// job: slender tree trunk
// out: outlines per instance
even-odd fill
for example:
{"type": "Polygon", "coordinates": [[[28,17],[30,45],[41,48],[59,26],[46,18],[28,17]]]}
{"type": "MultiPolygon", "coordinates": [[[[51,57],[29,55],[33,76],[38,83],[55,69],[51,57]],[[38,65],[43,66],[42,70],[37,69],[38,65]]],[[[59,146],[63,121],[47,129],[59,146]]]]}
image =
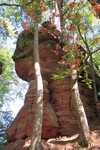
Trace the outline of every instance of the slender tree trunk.
{"type": "Polygon", "coordinates": [[[79,138],[78,140],[79,144],[83,146],[83,147],[87,147],[88,146],[88,142],[90,138],[90,132],[87,119],[84,108],[83,103],[82,103],[79,91],[79,89],[77,77],[77,70],[73,70],[71,67],[71,90],[73,103],[76,111],[77,112],[77,116],[79,125],[79,138]]]}
{"type": "MultiPolygon", "coordinates": [[[[85,112],[83,104],[81,100],[80,94],[79,92],[79,88],[77,78],[77,70],[72,69],[73,67],[74,66],[70,66],[71,74],[71,84],[72,98],[74,106],[75,110],[76,108],[77,115],[79,126],[79,139],[78,141],[81,146],[86,147],[88,146],[88,142],[90,138],[90,130],[88,124],[87,118],[85,112]]],[[[58,4],[58,7],[60,15],[60,21],[61,29],[64,29],[65,25],[64,26],[63,10],[63,0],[61,1],[61,5],[58,4]]],[[[68,41],[66,39],[66,31],[64,32],[62,32],[64,40],[65,45],[69,44],[68,43],[68,41]]],[[[70,59],[70,53],[69,55],[69,61],[70,59]]]]}
{"type": "Polygon", "coordinates": [[[97,94],[96,83],[95,76],[93,63],[92,56],[89,46],[86,39],[86,36],[85,39],[83,37],[80,30],[79,26],[77,24],[79,34],[81,37],[86,47],[86,51],[85,51],[88,56],[90,56],[90,57],[89,61],[88,61],[91,69],[93,82],[94,94],[95,102],[98,114],[98,115],[100,119],[100,112],[98,106],[98,99],[97,94]]]}
{"type": "Polygon", "coordinates": [[[34,63],[35,74],[36,80],[36,96],[37,94],[36,101],[36,109],[35,113],[36,113],[35,117],[34,126],[34,130],[31,143],[29,150],[41,150],[41,134],[42,128],[43,112],[43,85],[42,78],[40,70],[39,54],[39,50],[38,45],[39,45],[38,32],[38,22],[35,22],[35,26],[34,39],[34,48],[33,46],[34,52],[33,51],[34,63]]]}
{"type": "Polygon", "coordinates": [[[96,107],[99,118],[100,120],[100,112],[98,108],[98,101],[97,92],[96,85],[95,76],[93,63],[92,56],[90,53],[90,64],[92,75],[93,83],[94,95],[96,107]]]}

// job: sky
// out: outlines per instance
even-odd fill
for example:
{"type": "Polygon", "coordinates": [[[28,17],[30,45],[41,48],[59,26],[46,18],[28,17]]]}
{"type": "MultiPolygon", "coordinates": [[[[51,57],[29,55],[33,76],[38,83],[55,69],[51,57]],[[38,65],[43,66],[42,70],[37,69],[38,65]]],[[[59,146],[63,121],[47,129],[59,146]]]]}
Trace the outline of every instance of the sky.
{"type": "Polygon", "coordinates": [[[2,109],[4,111],[8,110],[11,111],[12,117],[15,118],[17,114],[23,105],[24,104],[24,100],[20,99],[18,99],[14,100],[16,101],[10,102],[9,106],[5,104],[2,109]],[[8,109],[8,107],[9,107],[9,108],[8,109]]]}
{"type": "MultiPolygon", "coordinates": [[[[11,112],[12,110],[12,116],[15,118],[17,114],[21,108],[24,104],[24,99],[21,99],[19,98],[15,100],[16,101],[11,102],[10,107],[11,112]]],[[[25,90],[23,94],[26,94],[26,92],[25,90]]]]}
{"type": "MultiPolygon", "coordinates": [[[[23,96],[22,97],[18,97],[16,99],[14,94],[14,100],[7,103],[4,103],[2,110],[4,111],[8,110],[6,111],[11,111],[12,113],[12,117],[15,118],[15,117],[23,105],[24,103],[25,95],[27,91],[28,87],[28,85],[25,81],[21,80],[19,81],[22,82],[21,85],[19,86],[23,86],[22,85],[23,82],[25,84],[25,88],[23,87],[21,87],[23,88],[19,87],[19,89],[23,90],[21,91],[23,96]]],[[[14,52],[16,48],[16,41],[17,39],[16,38],[12,38],[8,37],[7,40],[6,45],[4,45],[5,49],[7,48],[9,51],[10,49],[14,52]]],[[[11,88],[14,90],[14,88],[17,88],[15,86],[11,88]]]]}
{"type": "MultiPolygon", "coordinates": [[[[23,88],[21,88],[23,96],[21,97],[17,97],[16,99],[14,95],[14,100],[6,103],[4,103],[2,110],[5,111],[10,111],[12,115],[12,116],[14,119],[21,108],[24,104],[25,96],[27,92],[28,88],[28,84],[25,84],[25,88],[21,87],[23,88]]],[[[26,81],[21,81],[24,82],[26,81]]]]}

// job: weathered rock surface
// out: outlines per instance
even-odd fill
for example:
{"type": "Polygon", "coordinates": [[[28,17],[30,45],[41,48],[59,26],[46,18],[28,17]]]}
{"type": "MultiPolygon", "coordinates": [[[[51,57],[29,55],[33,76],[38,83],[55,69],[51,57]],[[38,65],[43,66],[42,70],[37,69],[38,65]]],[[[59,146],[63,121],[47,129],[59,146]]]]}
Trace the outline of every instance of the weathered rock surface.
{"type": "MultiPolygon", "coordinates": [[[[43,79],[44,89],[44,99],[43,97],[44,105],[43,122],[42,135],[42,139],[45,139],[54,138],[58,136],[71,136],[77,133],[78,133],[78,125],[76,113],[73,106],[71,95],[70,78],[69,78],[62,80],[54,80],[51,78],[52,74],[56,72],[57,64],[57,63],[60,59],[60,57],[54,53],[56,49],[56,45],[58,44],[58,39],[46,32],[42,33],[40,33],[40,43],[39,48],[40,58],[41,70],[43,79]]],[[[27,150],[30,144],[30,139],[32,135],[33,129],[34,131],[34,127],[35,105],[36,107],[35,100],[35,91],[36,87],[34,75],[34,60],[32,54],[32,48],[30,45],[29,47],[24,45],[25,46],[21,49],[17,46],[14,56],[15,66],[16,71],[20,78],[29,82],[29,88],[26,94],[25,99],[24,105],[21,109],[12,123],[6,132],[8,140],[8,141],[12,143],[4,150],[27,150]]],[[[91,130],[95,130],[100,128],[96,114],[96,109],[94,99],[93,90],[88,89],[88,87],[82,83],[79,83],[79,87],[82,101],[84,105],[87,116],[91,130]]],[[[67,144],[70,142],[66,140],[65,141],[65,142],[55,140],[55,142],[44,142],[44,150],[56,150],[73,149],[75,142],[74,144],[72,140],[72,144],[67,144]]],[[[28,37],[32,38],[32,34],[28,37]]],[[[100,134],[98,130],[98,135],[100,134]]]]}
{"type": "MultiPolygon", "coordinates": [[[[46,141],[47,140],[42,140],[42,142],[41,142],[43,150],[87,150],[87,148],[82,148],[78,145],[77,140],[77,138],[78,134],[74,134],[76,135],[69,137],[65,137],[53,138],[46,141]]],[[[10,144],[9,145],[5,150],[28,150],[30,145],[31,139],[29,138],[24,139],[26,140],[20,139],[19,139],[14,142],[13,142],[10,144]]],[[[92,132],[91,136],[91,140],[89,145],[88,150],[100,150],[100,133],[99,131],[95,131],[93,132],[92,132]]]]}
{"type": "MultiPolygon", "coordinates": [[[[35,82],[33,79],[31,82],[30,80],[30,85],[27,93],[25,97],[25,101],[24,105],[20,111],[19,112],[17,116],[14,120],[9,128],[8,128],[6,132],[8,137],[8,141],[10,141],[11,142],[16,140],[17,139],[24,139],[28,137],[31,137],[33,132],[33,127],[35,112],[36,105],[35,100],[35,82]]],[[[47,88],[48,84],[45,80],[44,82],[44,114],[43,123],[42,138],[45,139],[51,138],[56,136],[58,132],[58,123],[57,118],[52,107],[51,106],[49,102],[50,97],[49,92],[47,88]]]]}

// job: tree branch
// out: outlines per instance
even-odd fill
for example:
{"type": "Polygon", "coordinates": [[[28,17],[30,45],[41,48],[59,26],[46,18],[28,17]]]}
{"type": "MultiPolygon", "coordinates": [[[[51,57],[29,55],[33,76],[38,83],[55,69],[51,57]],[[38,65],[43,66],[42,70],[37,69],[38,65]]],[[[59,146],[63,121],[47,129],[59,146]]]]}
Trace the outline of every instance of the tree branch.
{"type": "Polygon", "coordinates": [[[21,7],[21,5],[17,4],[13,4],[4,3],[0,4],[0,6],[8,6],[11,7],[9,6],[21,7]]]}
{"type": "Polygon", "coordinates": [[[30,5],[34,0],[29,1],[31,2],[26,3],[26,5],[30,5]]]}
{"type": "MultiPolygon", "coordinates": [[[[5,3],[1,3],[0,6],[4,6],[13,7],[13,6],[18,7],[24,7],[23,3],[22,5],[18,4],[11,4],[5,3]]],[[[31,2],[26,3],[26,5],[30,5],[34,0],[29,1],[31,2]]]]}
{"type": "Polygon", "coordinates": [[[85,41],[82,35],[78,24],[77,23],[77,28],[80,36],[84,43],[85,43],[85,41]]]}
{"type": "Polygon", "coordinates": [[[89,47],[87,42],[86,35],[85,33],[85,40],[82,35],[78,24],[77,23],[77,27],[79,34],[83,41],[87,49],[87,54],[88,52],[90,56],[91,55],[89,47]]]}
{"type": "Polygon", "coordinates": [[[77,78],[77,80],[80,74],[81,74],[86,63],[89,57],[89,54],[85,59],[84,63],[83,64],[80,68],[78,72],[77,78]]]}
{"type": "Polygon", "coordinates": [[[98,49],[91,53],[92,54],[93,54],[99,51],[100,51],[100,47],[98,48],[96,48],[98,49]]]}

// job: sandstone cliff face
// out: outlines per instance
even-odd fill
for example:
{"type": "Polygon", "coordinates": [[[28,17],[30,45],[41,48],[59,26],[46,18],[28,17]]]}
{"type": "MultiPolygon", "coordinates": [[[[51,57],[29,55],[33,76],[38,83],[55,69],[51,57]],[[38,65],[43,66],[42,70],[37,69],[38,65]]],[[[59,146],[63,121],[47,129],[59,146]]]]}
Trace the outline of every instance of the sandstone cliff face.
{"type": "MultiPolygon", "coordinates": [[[[75,110],[72,103],[71,92],[70,82],[70,78],[69,78],[62,80],[54,80],[50,77],[52,77],[52,73],[56,73],[57,63],[60,59],[60,57],[56,55],[55,55],[54,51],[56,50],[56,45],[58,44],[59,40],[50,34],[46,32],[43,33],[40,33],[40,43],[39,48],[40,58],[41,70],[43,79],[44,89],[44,97],[43,99],[44,103],[43,122],[42,135],[42,139],[46,139],[53,138],[59,136],[70,136],[78,132],[78,124],[75,110]]],[[[17,44],[17,47],[14,55],[15,67],[17,73],[20,78],[29,82],[29,88],[26,94],[25,98],[24,105],[21,109],[12,123],[6,132],[7,136],[9,142],[13,142],[11,146],[11,144],[5,149],[8,150],[16,150],[13,148],[19,140],[19,143],[21,143],[20,149],[15,146],[17,150],[22,150],[26,149],[30,145],[26,143],[27,147],[21,145],[25,145],[25,142],[27,138],[29,142],[29,143],[34,129],[34,125],[35,107],[36,107],[35,100],[36,96],[35,93],[36,93],[35,88],[36,87],[34,75],[34,59],[32,55],[32,47],[25,46],[21,49],[20,49],[17,44]]],[[[85,109],[88,119],[90,125],[92,129],[92,126],[97,119],[96,117],[95,110],[96,112],[94,98],[93,94],[93,90],[88,89],[88,87],[82,83],[79,83],[80,92],[83,104],[84,104],[85,109]]],[[[29,37],[33,38],[31,33],[29,37]]]]}

